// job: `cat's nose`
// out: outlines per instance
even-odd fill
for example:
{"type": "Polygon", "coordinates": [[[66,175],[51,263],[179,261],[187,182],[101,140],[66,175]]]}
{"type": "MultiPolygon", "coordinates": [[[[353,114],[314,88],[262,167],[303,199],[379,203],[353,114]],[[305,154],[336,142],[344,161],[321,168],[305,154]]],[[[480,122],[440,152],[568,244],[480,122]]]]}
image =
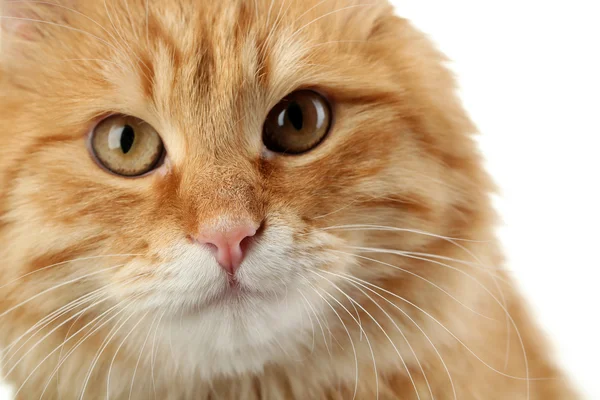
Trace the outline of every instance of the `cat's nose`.
{"type": "Polygon", "coordinates": [[[234,275],[237,270],[240,266],[244,258],[249,243],[256,234],[259,228],[259,224],[247,221],[230,224],[226,227],[219,229],[206,228],[200,231],[195,239],[198,243],[206,245],[212,248],[216,259],[220,266],[230,275],[234,275]]]}

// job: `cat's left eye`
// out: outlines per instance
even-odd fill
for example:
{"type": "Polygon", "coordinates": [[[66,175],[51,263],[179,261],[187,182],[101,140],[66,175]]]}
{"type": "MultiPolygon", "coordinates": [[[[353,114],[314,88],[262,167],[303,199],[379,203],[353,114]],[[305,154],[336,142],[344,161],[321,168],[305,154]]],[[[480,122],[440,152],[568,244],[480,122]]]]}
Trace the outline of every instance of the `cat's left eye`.
{"type": "Polygon", "coordinates": [[[291,154],[302,154],[318,146],[325,139],[331,127],[332,117],[330,105],[324,96],[316,92],[308,90],[300,90],[290,94],[280,101],[270,112],[264,124],[263,133],[263,141],[267,149],[276,153],[291,154]]]}
{"type": "Polygon", "coordinates": [[[92,132],[91,143],[92,152],[99,163],[112,173],[127,177],[135,177],[143,175],[159,167],[163,159],[165,149],[162,140],[156,130],[145,122],[135,117],[120,115],[116,115],[107,118],[99,123],[92,132]]]}

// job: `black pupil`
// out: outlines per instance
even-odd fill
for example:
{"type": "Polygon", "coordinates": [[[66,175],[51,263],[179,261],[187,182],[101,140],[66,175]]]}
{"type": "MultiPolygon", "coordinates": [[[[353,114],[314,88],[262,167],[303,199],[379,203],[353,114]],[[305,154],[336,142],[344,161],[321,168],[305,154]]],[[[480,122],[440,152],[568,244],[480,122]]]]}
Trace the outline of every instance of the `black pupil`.
{"type": "Polygon", "coordinates": [[[124,154],[127,154],[131,149],[133,145],[135,137],[135,133],[134,129],[130,126],[129,125],[125,125],[121,135],[121,141],[120,139],[121,148],[124,154]]]}
{"type": "Polygon", "coordinates": [[[288,108],[288,118],[289,120],[296,130],[300,131],[303,127],[303,115],[301,107],[295,102],[292,102],[288,108]]]}

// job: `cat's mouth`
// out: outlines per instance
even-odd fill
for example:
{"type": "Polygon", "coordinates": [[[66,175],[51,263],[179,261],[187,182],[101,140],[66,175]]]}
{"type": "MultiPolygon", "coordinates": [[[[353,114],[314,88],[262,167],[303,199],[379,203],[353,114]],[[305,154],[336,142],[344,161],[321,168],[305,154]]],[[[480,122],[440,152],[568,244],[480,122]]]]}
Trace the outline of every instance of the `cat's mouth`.
{"type": "Polygon", "coordinates": [[[201,312],[211,308],[222,308],[239,307],[249,303],[275,301],[278,297],[273,293],[269,293],[253,290],[246,287],[241,284],[236,280],[230,280],[228,285],[224,287],[222,291],[216,295],[199,304],[195,307],[194,312],[201,312]]]}

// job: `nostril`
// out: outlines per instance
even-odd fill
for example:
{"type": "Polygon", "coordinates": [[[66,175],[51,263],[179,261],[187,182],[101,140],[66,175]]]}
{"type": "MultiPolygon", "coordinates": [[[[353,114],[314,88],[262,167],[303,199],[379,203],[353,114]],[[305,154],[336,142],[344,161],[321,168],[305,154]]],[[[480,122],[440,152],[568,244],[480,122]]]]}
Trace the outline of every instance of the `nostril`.
{"type": "Polygon", "coordinates": [[[243,254],[246,254],[250,249],[256,242],[263,233],[264,229],[264,221],[257,227],[248,232],[249,234],[242,238],[239,244],[241,250],[243,254]]]}
{"type": "Polygon", "coordinates": [[[241,265],[247,253],[250,249],[259,235],[261,235],[264,229],[264,224],[258,224],[250,222],[234,224],[227,229],[218,230],[210,229],[206,229],[199,232],[194,241],[200,244],[211,250],[216,260],[232,276],[241,265]]]}
{"type": "Polygon", "coordinates": [[[248,236],[243,239],[242,240],[239,245],[241,250],[243,254],[246,254],[249,249],[250,249],[252,245],[255,240],[255,236],[254,235],[252,236],[248,236]]]}
{"type": "Polygon", "coordinates": [[[266,228],[266,222],[264,221],[262,221],[256,230],[254,237],[257,238],[263,235],[264,232],[266,228]]]}

